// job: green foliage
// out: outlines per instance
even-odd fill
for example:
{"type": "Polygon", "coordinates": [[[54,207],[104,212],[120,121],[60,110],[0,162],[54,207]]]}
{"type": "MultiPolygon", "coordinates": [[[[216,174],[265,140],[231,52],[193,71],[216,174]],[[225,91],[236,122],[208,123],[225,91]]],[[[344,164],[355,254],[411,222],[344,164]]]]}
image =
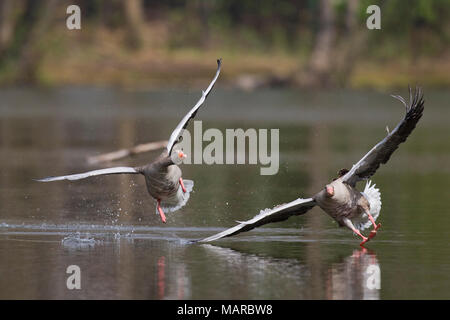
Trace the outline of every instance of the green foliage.
{"type": "Polygon", "coordinates": [[[406,55],[417,56],[423,54],[436,54],[448,48],[450,36],[449,31],[450,27],[448,18],[450,14],[450,3],[445,0],[414,0],[410,1],[394,0],[385,1],[381,0],[362,0],[360,7],[359,18],[362,23],[367,17],[366,9],[368,5],[375,4],[381,7],[381,17],[382,29],[378,32],[370,32],[369,43],[370,51],[380,56],[387,57],[395,56],[400,50],[406,55]]]}
{"type": "MultiPolygon", "coordinates": [[[[238,57],[249,56],[287,56],[298,61],[298,69],[307,64],[321,29],[321,1],[315,0],[300,1],[286,0],[168,0],[163,2],[155,0],[142,0],[140,9],[143,19],[144,49],[151,47],[152,52],[191,52],[198,57],[207,50],[220,51],[225,55],[238,57]]],[[[357,0],[357,11],[353,13],[356,19],[356,31],[349,32],[349,6],[350,0],[331,0],[333,14],[333,49],[338,62],[340,54],[345,57],[345,50],[360,31],[365,32],[364,42],[358,43],[358,48],[365,48],[351,57],[358,63],[395,61],[396,68],[421,57],[445,57],[450,43],[450,0],[357,0]],[[373,3],[381,7],[381,30],[366,30],[367,7],[373,3]]],[[[108,34],[111,43],[102,48],[116,48],[115,56],[127,55],[126,49],[119,44],[131,36],[126,26],[132,20],[124,8],[125,0],[74,0],[82,9],[83,32],[77,40],[85,52],[98,51],[98,35],[108,34]]],[[[4,48],[0,48],[0,78],[8,78],[15,66],[29,49],[29,39],[33,38],[37,17],[44,10],[33,10],[34,7],[43,8],[34,1],[23,1],[24,5],[16,7],[17,15],[12,39],[4,48]]],[[[38,37],[41,44],[44,36],[54,37],[62,31],[56,25],[62,23],[64,4],[60,4],[54,9],[52,25],[38,37]]],[[[45,58],[47,53],[70,52],[67,48],[58,47],[57,41],[47,46],[40,46],[39,50],[43,52],[33,63],[39,65],[41,56],[45,58]]],[[[368,74],[366,80],[359,75],[360,83],[373,83],[373,76],[368,74]]],[[[377,77],[380,83],[390,79],[392,74],[377,77]]],[[[344,72],[345,81],[350,81],[344,72]]],[[[70,38],[64,44],[69,46],[70,38]]],[[[87,59],[85,54],[80,59],[87,59]]],[[[436,78],[436,83],[443,82],[436,78]]],[[[407,74],[399,76],[408,78],[407,74]]]]}

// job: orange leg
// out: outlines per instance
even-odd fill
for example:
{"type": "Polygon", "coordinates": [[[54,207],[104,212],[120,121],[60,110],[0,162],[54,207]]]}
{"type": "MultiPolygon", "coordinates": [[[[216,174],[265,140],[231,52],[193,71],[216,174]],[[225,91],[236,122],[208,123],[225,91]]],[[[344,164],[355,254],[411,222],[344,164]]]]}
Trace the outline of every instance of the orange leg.
{"type": "Polygon", "coordinates": [[[353,231],[356,234],[360,237],[361,237],[363,241],[360,244],[360,246],[364,247],[363,246],[366,242],[370,240],[370,238],[366,237],[361,234],[359,230],[357,230],[349,219],[345,218],[343,221],[347,227],[353,231]]]}
{"type": "Polygon", "coordinates": [[[179,182],[184,193],[186,193],[186,189],[184,185],[183,179],[180,177],[179,182]]]}
{"type": "Polygon", "coordinates": [[[158,199],[157,202],[157,208],[160,215],[161,219],[163,223],[166,223],[166,217],[160,205],[160,201],[162,201],[158,199]]]}
{"type": "Polygon", "coordinates": [[[368,238],[362,235],[357,229],[353,229],[353,233],[354,232],[359,236],[361,237],[363,241],[360,243],[360,247],[361,245],[363,248],[363,246],[366,242],[370,240],[370,237],[368,238]]]}
{"type": "Polygon", "coordinates": [[[371,239],[376,236],[377,232],[377,230],[381,227],[381,223],[377,224],[379,225],[376,224],[374,219],[372,215],[368,212],[366,212],[370,221],[371,221],[374,228],[370,233],[369,236],[370,240],[371,239]]]}

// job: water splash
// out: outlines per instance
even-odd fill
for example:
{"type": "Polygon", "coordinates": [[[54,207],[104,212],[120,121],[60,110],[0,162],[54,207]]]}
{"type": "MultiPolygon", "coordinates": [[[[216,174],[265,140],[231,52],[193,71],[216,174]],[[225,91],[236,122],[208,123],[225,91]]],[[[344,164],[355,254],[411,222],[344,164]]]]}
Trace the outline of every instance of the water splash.
{"type": "Polygon", "coordinates": [[[91,238],[89,233],[88,233],[83,236],[81,232],[76,232],[74,233],[69,235],[65,237],[61,240],[61,242],[63,246],[72,247],[91,247],[97,244],[102,242],[102,241],[91,238]]]}

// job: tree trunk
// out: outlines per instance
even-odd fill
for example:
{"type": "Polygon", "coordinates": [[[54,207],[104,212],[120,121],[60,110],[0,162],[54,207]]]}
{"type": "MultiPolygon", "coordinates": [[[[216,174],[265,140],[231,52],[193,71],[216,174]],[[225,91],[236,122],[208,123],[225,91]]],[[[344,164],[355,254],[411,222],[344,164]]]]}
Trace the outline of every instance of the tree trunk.
{"type": "Polygon", "coordinates": [[[4,0],[0,2],[0,55],[8,46],[12,37],[14,24],[14,15],[13,17],[14,1],[12,0],[4,0]]]}
{"type": "Polygon", "coordinates": [[[144,32],[144,28],[143,5],[142,0],[123,0],[123,3],[128,33],[127,41],[127,45],[132,49],[139,49],[143,46],[144,32]]]}
{"type": "Polygon", "coordinates": [[[336,53],[335,58],[335,79],[337,84],[346,86],[351,79],[351,75],[356,64],[357,57],[361,54],[361,51],[365,48],[364,44],[367,38],[368,29],[364,25],[358,27],[357,20],[358,0],[347,0],[346,25],[346,33],[335,50],[336,53]]]}
{"type": "Polygon", "coordinates": [[[25,12],[22,18],[22,23],[24,24],[23,31],[19,30],[22,28],[17,28],[18,32],[24,32],[21,34],[15,34],[16,40],[14,51],[15,50],[19,58],[18,73],[18,82],[31,83],[36,82],[38,66],[43,54],[41,46],[39,44],[51,22],[53,15],[53,10],[58,0],[47,0],[41,1],[27,0],[25,7],[25,12]]]}
{"type": "Polygon", "coordinates": [[[307,86],[327,86],[331,81],[330,76],[332,68],[332,51],[335,39],[336,30],[335,27],[335,13],[332,5],[332,1],[326,0],[320,0],[319,9],[320,7],[319,20],[319,30],[317,34],[315,44],[305,72],[300,73],[300,75],[296,80],[300,85],[307,86]]]}

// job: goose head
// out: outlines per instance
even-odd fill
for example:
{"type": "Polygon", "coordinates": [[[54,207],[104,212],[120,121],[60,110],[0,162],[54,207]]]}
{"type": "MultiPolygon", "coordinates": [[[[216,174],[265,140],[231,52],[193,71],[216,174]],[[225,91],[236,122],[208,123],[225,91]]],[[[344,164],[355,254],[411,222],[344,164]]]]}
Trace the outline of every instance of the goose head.
{"type": "Polygon", "coordinates": [[[181,150],[176,150],[174,149],[171,154],[171,161],[176,165],[180,165],[184,162],[182,161],[188,156],[181,150]]]}
{"type": "Polygon", "coordinates": [[[325,186],[325,193],[326,197],[330,198],[334,196],[335,193],[334,186],[333,186],[329,184],[325,186]]]}

